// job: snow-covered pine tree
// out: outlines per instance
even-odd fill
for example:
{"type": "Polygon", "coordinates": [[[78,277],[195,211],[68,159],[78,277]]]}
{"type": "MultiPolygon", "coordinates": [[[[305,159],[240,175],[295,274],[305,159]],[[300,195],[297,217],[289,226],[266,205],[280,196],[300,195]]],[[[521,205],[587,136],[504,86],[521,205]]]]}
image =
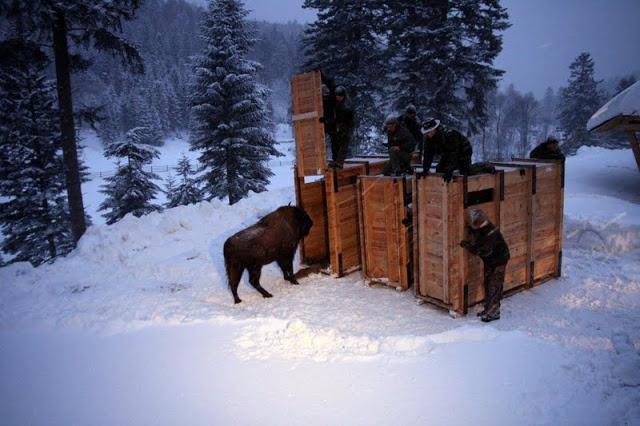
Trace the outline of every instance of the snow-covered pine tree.
{"type": "Polygon", "coordinates": [[[122,20],[132,20],[142,0],[68,0],[64,1],[34,0],[14,0],[0,3],[0,15],[13,20],[19,20],[25,34],[30,34],[40,42],[44,39],[51,42],[55,63],[57,96],[65,174],[71,225],[76,243],[86,230],[86,219],[81,188],[81,172],[78,158],[71,84],[71,73],[75,67],[86,62],[80,53],[70,54],[70,42],[75,44],[90,45],[97,50],[106,51],[119,55],[125,63],[130,64],[134,71],[142,72],[143,67],[141,58],[136,48],[117,34],[122,28],[122,20]]]}
{"type": "Polygon", "coordinates": [[[138,218],[154,211],[161,211],[161,206],[151,203],[160,189],[152,180],[159,179],[156,174],[143,170],[143,166],[150,163],[155,158],[159,157],[158,150],[142,142],[147,129],[141,128],[132,128],[126,135],[124,141],[113,142],[105,147],[105,156],[118,159],[118,167],[115,175],[106,178],[106,183],[101,191],[106,197],[99,209],[107,212],[103,216],[108,224],[112,224],[118,221],[130,213],[138,218]]]}
{"type": "Polygon", "coordinates": [[[387,67],[389,82],[389,93],[394,96],[393,108],[402,111],[408,104],[415,104],[421,117],[432,116],[469,133],[475,133],[482,129],[487,119],[487,96],[496,86],[498,78],[503,72],[492,67],[493,61],[502,49],[502,37],[499,33],[508,27],[506,10],[501,7],[499,0],[483,0],[471,2],[464,0],[439,0],[428,2],[418,2],[410,0],[401,0],[391,3],[385,26],[390,29],[387,67]]]}
{"type": "Polygon", "coordinates": [[[302,41],[305,57],[304,70],[322,70],[325,74],[334,79],[336,84],[345,86],[356,113],[356,126],[354,134],[354,140],[357,150],[365,152],[380,148],[377,141],[371,139],[371,130],[380,128],[384,117],[384,112],[380,106],[383,101],[381,95],[386,82],[382,71],[385,67],[383,28],[383,19],[386,10],[385,1],[379,0],[345,0],[338,2],[331,0],[305,0],[302,7],[317,9],[317,20],[308,26],[302,41]]]}
{"type": "Polygon", "coordinates": [[[598,144],[598,137],[587,131],[586,126],[589,119],[600,107],[604,100],[599,86],[601,82],[596,80],[594,76],[594,61],[589,53],[583,52],[570,64],[570,76],[568,82],[568,86],[560,90],[559,112],[558,119],[565,138],[562,148],[567,154],[574,154],[582,146],[589,146],[598,144]]]}
{"type": "Polygon", "coordinates": [[[0,245],[3,251],[14,256],[12,261],[29,261],[35,266],[69,252],[74,246],[65,191],[64,168],[61,153],[60,132],[57,111],[54,105],[56,101],[55,86],[45,78],[48,59],[38,46],[20,39],[12,39],[1,42],[0,55],[4,60],[0,63],[0,224],[4,237],[0,245]]]}
{"type": "Polygon", "coordinates": [[[166,192],[167,198],[166,208],[171,208],[183,205],[195,204],[202,201],[202,193],[198,186],[197,180],[188,158],[183,154],[179,160],[178,164],[175,170],[179,179],[177,183],[174,181],[172,185],[167,184],[166,192]]]}
{"type": "Polygon", "coordinates": [[[542,100],[540,106],[540,112],[542,128],[542,139],[546,139],[549,135],[553,134],[553,130],[555,126],[556,120],[556,108],[557,98],[552,88],[548,87],[542,100]]]}
{"type": "Polygon", "coordinates": [[[250,192],[264,192],[272,174],[267,164],[270,156],[281,155],[275,148],[275,142],[269,130],[270,122],[266,106],[267,90],[256,81],[256,74],[259,64],[246,59],[249,48],[254,41],[245,23],[247,12],[239,0],[211,0],[202,25],[202,36],[206,46],[204,51],[196,60],[194,72],[195,78],[192,94],[193,129],[190,141],[192,150],[200,151],[200,181],[207,200],[228,197],[229,203],[234,204],[250,192]]]}

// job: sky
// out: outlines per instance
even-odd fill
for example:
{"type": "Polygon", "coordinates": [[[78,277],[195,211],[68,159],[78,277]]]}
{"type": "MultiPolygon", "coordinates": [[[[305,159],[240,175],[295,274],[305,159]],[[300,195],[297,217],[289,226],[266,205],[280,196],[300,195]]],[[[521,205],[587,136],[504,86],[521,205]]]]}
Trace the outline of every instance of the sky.
{"type": "MultiPolygon", "coordinates": [[[[601,78],[612,78],[640,71],[640,0],[503,0],[502,4],[509,12],[512,25],[504,34],[503,50],[495,62],[495,66],[506,71],[501,84],[502,88],[512,83],[521,91],[531,91],[537,96],[541,96],[549,85],[555,89],[565,84],[569,75],[568,65],[582,52],[587,51],[593,55],[596,66],[596,77],[601,78]]],[[[315,17],[314,11],[302,8],[303,0],[245,0],[246,7],[252,11],[251,18],[275,22],[286,22],[292,20],[311,22],[315,17]]]]}

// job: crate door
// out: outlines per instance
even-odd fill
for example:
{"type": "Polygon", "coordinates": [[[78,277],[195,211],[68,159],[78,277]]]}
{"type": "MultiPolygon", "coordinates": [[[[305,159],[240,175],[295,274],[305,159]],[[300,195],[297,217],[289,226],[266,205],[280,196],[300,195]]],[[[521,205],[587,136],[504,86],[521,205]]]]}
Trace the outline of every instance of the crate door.
{"type": "Polygon", "coordinates": [[[550,277],[559,276],[563,213],[562,165],[558,163],[549,163],[543,164],[537,163],[535,175],[535,193],[533,197],[533,260],[534,264],[533,277],[534,282],[538,282],[550,277]]]}
{"type": "Polygon", "coordinates": [[[362,244],[363,270],[365,278],[373,282],[381,282],[405,289],[409,288],[409,266],[410,256],[409,243],[406,228],[401,222],[406,216],[404,204],[404,188],[401,180],[393,178],[369,178],[361,176],[359,180],[359,202],[362,234],[362,244]]]}
{"type": "Polygon", "coordinates": [[[329,255],[328,234],[327,209],[324,178],[313,182],[305,183],[304,178],[296,176],[296,193],[297,205],[305,210],[312,220],[313,224],[309,234],[302,240],[300,245],[301,253],[301,262],[306,265],[319,264],[324,264],[328,262],[329,255]]]}
{"type": "Polygon", "coordinates": [[[326,155],[324,127],[320,120],[323,115],[321,80],[320,71],[314,71],[309,73],[299,74],[293,77],[291,85],[292,89],[293,115],[294,134],[296,146],[296,161],[299,175],[304,176],[319,175],[323,173],[326,168],[326,155]]]}

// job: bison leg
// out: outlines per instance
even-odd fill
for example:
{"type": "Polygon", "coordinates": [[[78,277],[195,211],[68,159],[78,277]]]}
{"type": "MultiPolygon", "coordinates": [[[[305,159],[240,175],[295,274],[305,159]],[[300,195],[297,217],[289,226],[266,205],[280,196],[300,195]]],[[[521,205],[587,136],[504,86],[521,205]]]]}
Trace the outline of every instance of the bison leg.
{"type": "Polygon", "coordinates": [[[230,289],[234,298],[234,303],[237,304],[241,302],[241,300],[238,295],[238,288],[244,269],[242,266],[236,265],[229,265],[227,268],[227,272],[229,284],[230,289]]]}
{"type": "Polygon", "coordinates": [[[269,298],[273,296],[268,292],[261,286],[259,282],[261,274],[261,266],[253,266],[248,268],[249,274],[249,279],[250,283],[257,291],[261,293],[264,298],[269,298]]]}
{"type": "Polygon", "coordinates": [[[277,263],[282,271],[284,279],[288,281],[292,284],[297,285],[299,284],[294,275],[293,270],[293,256],[289,256],[279,259],[277,263]]]}

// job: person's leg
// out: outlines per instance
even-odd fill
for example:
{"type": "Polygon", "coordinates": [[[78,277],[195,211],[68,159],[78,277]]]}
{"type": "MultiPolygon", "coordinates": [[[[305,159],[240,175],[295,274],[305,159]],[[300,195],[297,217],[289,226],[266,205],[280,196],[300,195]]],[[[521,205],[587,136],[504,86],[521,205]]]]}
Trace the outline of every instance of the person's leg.
{"type": "Polygon", "coordinates": [[[458,164],[458,168],[461,175],[468,176],[471,174],[471,158],[463,158],[459,160],[458,164]]]}
{"type": "Polygon", "coordinates": [[[487,286],[489,291],[488,298],[488,309],[482,319],[485,322],[496,320],[500,318],[500,303],[502,296],[505,275],[506,265],[501,265],[491,269],[488,279],[488,284],[487,286]]]}
{"type": "Polygon", "coordinates": [[[340,132],[335,136],[338,142],[337,153],[335,159],[334,159],[337,166],[341,167],[343,165],[346,158],[349,147],[350,139],[350,134],[347,132],[340,132]]]}

